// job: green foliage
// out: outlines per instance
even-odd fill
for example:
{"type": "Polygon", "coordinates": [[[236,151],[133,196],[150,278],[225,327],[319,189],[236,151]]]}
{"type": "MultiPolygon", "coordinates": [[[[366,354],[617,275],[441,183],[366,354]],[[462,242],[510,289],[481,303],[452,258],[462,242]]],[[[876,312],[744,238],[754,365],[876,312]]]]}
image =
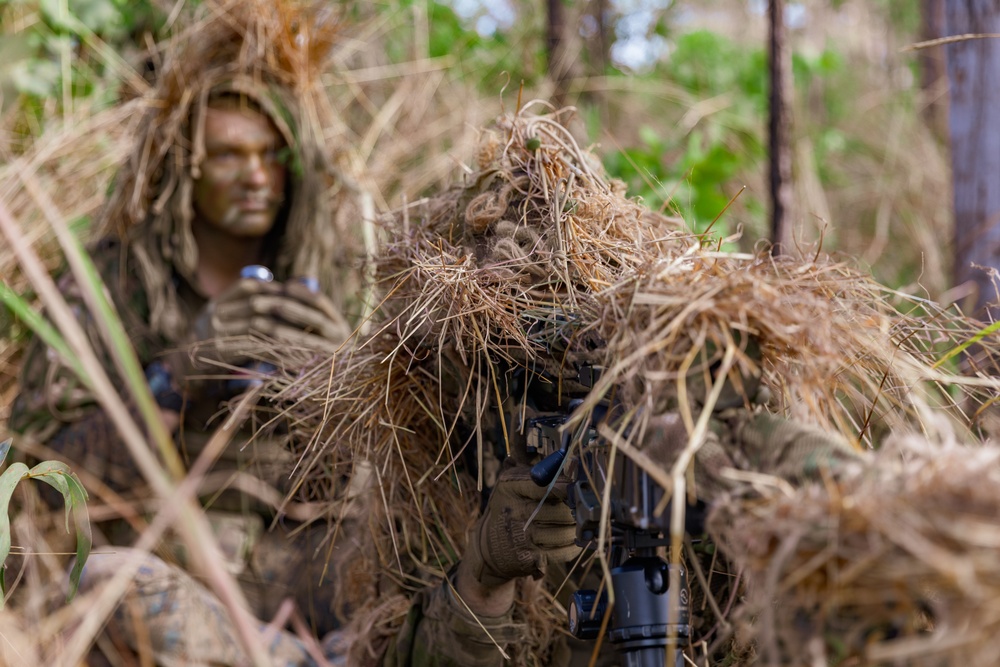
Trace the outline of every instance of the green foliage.
{"type": "MultiPolygon", "coordinates": [[[[72,516],[77,538],[76,560],[70,574],[70,590],[67,598],[72,599],[78,588],[83,568],[90,553],[92,542],[91,529],[86,505],[87,497],[86,491],[76,476],[64,463],[56,461],[45,461],[29,469],[24,463],[16,462],[0,475],[0,609],[6,598],[5,563],[11,549],[11,531],[8,513],[10,501],[16,487],[22,480],[33,479],[48,484],[62,494],[66,509],[66,530],[71,533],[70,520],[72,516]]],[[[0,443],[0,468],[10,449],[11,439],[0,443]]]]}
{"type": "Polygon", "coordinates": [[[667,76],[699,99],[724,94],[738,94],[736,101],[742,110],[759,112],[767,110],[767,62],[763,50],[746,51],[724,36],[705,30],[700,30],[678,36],[676,45],[667,65],[667,76]]]}
{"type": "Polygon", "coordinates": [[[888,18],[892,26],[899,32],[904,34],[915,35],[919,34],[924,9],[922,0],[875,0],[874,5],[881,9],[883,14],[888,18]]]}
{"type": "Polygon", "coordinates": [[[430,57],[440,57],[457,53],[467,53],[481,44],[482,40],[476,31],[465,28],[451,6],[434,2],[429,4],[429,12],[428,21],[430,26],[429,53],[430,57]]]}
{"type": "MultiPolygon", "coordinates": [[[[669,134],[644,125],[639,132],[640,143],[606,156],[605,163],[609,172],[627,183],[631,192],[642,197],[651,208],[673,208],[695,229],[701,231],[711,224],[742,187],[737,181],[738,174],[758,168],[765,158],[763,118],[767,108],[767,61],[761,50],[746,52],[725,37],[708,31],[698,31],[679,36],[669,62],[647,76],[666,78],[679,85],[695,100],[718,100],[720,111],[702,117],[687,133],[673,129],[669,134]]],[[[740,203],[763,224],[763,206],[754,193],[743,193],[740,203]]]]}
{"type": "MultiPolygon", "coordinates": [[[[768,58],[764,48],[750,48],[706,29],[676,36],[668,59],[642,78],[652,82],[667,81],[680,88],[678,104],[665,106],[644,116],[635,141],[620,150],[605,155],[605,165],[610,173],[626,182],[631,193],[641,196],[651,208],[671,209],[680,214],[695,231],[704,231],[739,193],[740,223],[748,227],[747,237],[767,237],[769,226],[766,216],[766,190],[759,186],[767,182],[767,122],[769,105],[768,58]],[[742,187],[754,179],[759,187],[741,192],[742,187]]],[[[792,71],[796,98],[809,106],[798,128],[812,134],[811,146],[822,185],[844,186],[845,174],[837,169],[841,157],[864,148],[837,126],[852,113],[852,99],[859,93],[840,52],[828,47],[814,55],[792,54],[792,71]]],[[[596,117],[591,117],[591,130],[597,132],[596,117]]]]}
{"type": "Polygon", "coordinates": [[[454,10],[452,2],[427,2],[429,34],[428,47],[430,57],[452,56],[458,58],[458,66],[469,81],[474,82],[484,91],[495,92],[503,84],[502,77],[516,83],[524,81],[529,85],[534,83],[545,70],[546,56],[542,40],[536,40],[534,48],[525,48],[523,43],[519,45],[519,51],[514,49],[511,41],[503,31],[499,30],[493,35],[481,36],[472,23],[464,20],[454,10]]]}
{"type": "Polygon", "coordinates": [[[93,39],[105,40],[118,52],[129,44],[133,35],[152,28],[156,22],[157,12],[149,0],[16,0],[0,4],[0,22],[15,17],[28,28],[3,38],[11,41],[0,50],[0,89],[6,89],[25,98],[20,100],[21,110],[41,120],[44,103],[51,98],[64,102],[67,91],[72,97],[86,97],[99,89],[105,73],[99,58],[92,57],[87,44],[93,39]]]}
{"type": "Polygon", "coordinates": [[[123,28],[128,17],[128,3],[121,0],[39,0],[39,8],[43,18],[52,29],[62,34],[78,34],[79,30],[78,26],[82,24],[95,34],[111,35],[123,28]]]}

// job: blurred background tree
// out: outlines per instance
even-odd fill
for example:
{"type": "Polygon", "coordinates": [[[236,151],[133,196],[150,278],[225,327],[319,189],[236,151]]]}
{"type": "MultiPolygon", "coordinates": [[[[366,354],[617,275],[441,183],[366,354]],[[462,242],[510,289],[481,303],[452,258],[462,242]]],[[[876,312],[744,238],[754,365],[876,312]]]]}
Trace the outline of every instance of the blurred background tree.
{"type": "Polygon", "coordinates": [[[955,222],[955,250],[954,281],[959,295],[968,295],[969,310],[996,319],[1000,309],[996,307],[998,282],[996,272],[1000,271],[1000,131],[996,128],[1000,117],[1000,29],[1000,3],[993,0],[947,0],[945,36],[973,35],[978,37],[946,45],[950,100],[949,110],[955,222]],[[985,314],[986,304],[994,304],[985,314]]]}

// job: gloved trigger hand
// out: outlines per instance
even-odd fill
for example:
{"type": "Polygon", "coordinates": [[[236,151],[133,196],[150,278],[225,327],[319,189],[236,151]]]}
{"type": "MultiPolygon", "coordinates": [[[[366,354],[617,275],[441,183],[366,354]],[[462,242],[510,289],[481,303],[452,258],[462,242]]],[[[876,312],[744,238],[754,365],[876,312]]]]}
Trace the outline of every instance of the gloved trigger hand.
{"type": "Polygon", "coordinates": [[[581,549],[575,543],[576,525],[569,507],[565,504],[567,483],[563,478],[557,481],[546,498],[546,487],[540,487],[531,480],[529,465],[507,466],[499,478],[483,515],[471,532],[468,552],[465,556],[478,580],[485,586],[497,586],[522,576],[543,577],[549,562],[565,562],[577,556],[581,549]]]}

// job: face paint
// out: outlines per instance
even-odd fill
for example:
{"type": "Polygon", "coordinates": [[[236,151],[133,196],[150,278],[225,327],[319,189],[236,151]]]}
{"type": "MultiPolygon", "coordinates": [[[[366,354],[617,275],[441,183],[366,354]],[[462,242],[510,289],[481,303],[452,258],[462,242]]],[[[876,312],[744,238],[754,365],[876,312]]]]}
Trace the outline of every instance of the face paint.
{"type": "Polygon", "coordinates": [[[265,236],[272,228],[284,197],[286,170],[280,158],[285,141],[268,117],[250,108],[209,108],[206,112],[204,133],[205,139],[205,158],[201,165],[201,176],[194,181],[193,202],[196,215],[194,224],[203,224],[230,235],[243,238],[253,238],[265,236]]]}

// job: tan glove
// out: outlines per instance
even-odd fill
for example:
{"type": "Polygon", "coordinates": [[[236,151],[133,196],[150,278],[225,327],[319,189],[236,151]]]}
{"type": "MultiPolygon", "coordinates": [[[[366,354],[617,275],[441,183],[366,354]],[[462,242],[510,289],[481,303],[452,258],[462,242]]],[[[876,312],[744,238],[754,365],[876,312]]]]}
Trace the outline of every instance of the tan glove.
{"type": "Polygon", "coordinates": [[[350,334],[350,326],[329,299],[321,294],[310,291],[306,285],[297,282],[281,283],[242,279],[221,295],[208,302],[195,320],[186,345],[170,358],[171,371],[175,379],[183,383],[188,394],[196,396],[203,393],[205,380],[197,376],[223,372],[222,368],[244,365],[263,345],[254,337],[274,340],[290,346],[325,352],[334,352],[350,334]]]}
{"type": "MultiPolygon", "coordinates": [[[[299,282],[281,283],[242,279],[223,294],[208,303],[193,325],[194,341],[217,341],[221,339],[246,337],[254,334],[298,345],[336,348],[351,332],[343,317],[328,298],[321,294],[313,292],[299,282]]],[[[227,358],[227,346],[222,342],[217,342],[221,360],[232,361],[231,355],[227,358]]]]}
{"type": "Polygon", "coordinates": [[[558,480],[547,498],[542,502],[547,488],[536,485],[531,479],[529,466],[507,466],[499,477],[484,513],[470,533],[468,551],[464,556],[477,579],[485,586],[495,587],[522,576],[531,576],[537,579],[545,574],[548,562],[565,562],[577,556],[582,549],[575,544],[576,524],[569,508],[565,503],[567,482],[558,480]],[[527,527],[526,523],[537,507],[538,511],[527,527]]]}

